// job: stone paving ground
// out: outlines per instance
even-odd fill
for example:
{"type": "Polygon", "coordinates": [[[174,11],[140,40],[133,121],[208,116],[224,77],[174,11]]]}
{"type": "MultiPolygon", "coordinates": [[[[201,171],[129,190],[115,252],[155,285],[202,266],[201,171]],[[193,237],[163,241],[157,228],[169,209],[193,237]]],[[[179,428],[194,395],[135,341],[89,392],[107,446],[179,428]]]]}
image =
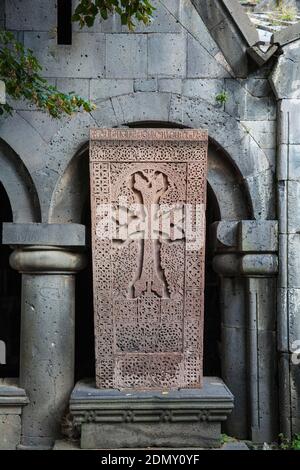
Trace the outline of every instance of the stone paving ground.
{"type": "MultiPolygon", "coordinates": [[[[79,443],[78,441],[58,440],[55,444],[53,450],[80,450],[79,443]]],[[[249,449],[245,442],[238,441],[236,442],[230,442],[223,444],[223,446],[219,449],[212,449],[215,450],[249,450],[249,449]]],[[[172,449],[167,449],[158,448],[150,450],[163,450],[167,451],[176,450],[194,450],[192,451],[201,450],[209,450],[207,449],[198,448],[172,449]]],[[[117,449],[120,450],[126,450],[124,449],[117,449]]],[[[135,450],[136,449],[129,449],[131,450],[135,450]]],[[[142,449],[137,449],[140,450],[142,449]]],[[[146,449],[149,450],[151,449],[146,449]]]]}

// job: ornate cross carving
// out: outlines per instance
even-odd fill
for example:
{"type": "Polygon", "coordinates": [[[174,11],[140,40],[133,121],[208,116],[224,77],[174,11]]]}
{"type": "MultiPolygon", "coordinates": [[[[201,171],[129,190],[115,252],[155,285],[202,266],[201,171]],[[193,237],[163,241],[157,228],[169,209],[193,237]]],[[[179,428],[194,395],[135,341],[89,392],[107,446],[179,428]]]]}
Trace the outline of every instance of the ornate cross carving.
{"type": "Polygon", "coordinates": [[[103,388],[133,388],[138,389],[200,387],[202,378],[203,293],[204,281],[204,246],[189,249],[187,241],[188,231],[178,229],[177,222],[185,219],[184,206],[205,205],[207,137],[206,132],[194,130],[151,129],[121,130],[98,129],[91,132],[91,189],[92,211],[94,297],[95,314],[96,378],[97,386],[103,388]],[[127,238],[99,239],[96,228],[100,217],[105,211],[97,208],[110,203],[113,207],[118,226],[117,235],[124,229],[130,229],[127,238]],[[130,218],[122,221],[122,212],[129,208],[130,218]],[[169,225],[167,230],[164,221],[169,218],[169,225]]]}

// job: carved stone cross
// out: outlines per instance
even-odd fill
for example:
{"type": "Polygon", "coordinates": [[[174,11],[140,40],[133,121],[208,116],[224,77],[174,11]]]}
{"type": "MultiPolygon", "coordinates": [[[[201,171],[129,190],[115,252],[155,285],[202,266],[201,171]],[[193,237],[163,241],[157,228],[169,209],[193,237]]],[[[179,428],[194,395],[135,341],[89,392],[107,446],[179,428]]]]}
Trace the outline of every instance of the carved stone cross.
{"type": "Polygon", "coordinates": [[[196,130],[160,129],[127,129],[117,130],[99,129],[91,132],[91,182],[95,327],[96,357],[96,384],[102,388],[129,388],[140,389],[200,387],[202,379],[203,295],[204,281],[204,249],[202,245],[190,248],[188,244],[188,230],[178,228],[177,223],[183,219],[185,225],[185,207],[201,205],[205,208],[206,181],[207,133],[196,130]],[[126,228],[129,235],[102,239],[98,237],[96,228],[103,211],[98,207],[112,205],[117,224],[117,236],[126,228]],[[123,213],[129,209],[129,218],[123,220],[123,213]]]}

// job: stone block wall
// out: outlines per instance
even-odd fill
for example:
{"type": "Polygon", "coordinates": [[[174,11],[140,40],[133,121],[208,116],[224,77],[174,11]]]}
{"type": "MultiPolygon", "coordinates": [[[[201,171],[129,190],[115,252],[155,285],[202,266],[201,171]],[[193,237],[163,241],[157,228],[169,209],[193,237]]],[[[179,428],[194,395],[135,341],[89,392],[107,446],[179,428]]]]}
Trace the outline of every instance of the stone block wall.
{"type": "MultiPolygon", "coordinates": [[[[6,144],[0,144],[0,175],[9,194],[13,209],[14,223],[81,223],[82,200],[86,197],[88,181],[82,161],[88,154],[83,152],[87,147],[90,127],[116,127],[139,122],[147,126],[149,122],[187,127],[208,128],[214,150],[210,150],[208,179],[220,206],[221,218],[231,220],[241,219],[273,220],[277,218],[275,194],[277,119],[277,103],[268,78],[274,64],[271,60],[265,67],[251,72],[246,79],[235,75],[196,10],[191,0],[152,0],[156,8],[153,22],[148,26],[139,25],[134,33],[129,33],[116,16],[112,16],[106,21],[98,20],[92,28],[83,28],[73,25],[72,45],[58,45],[56,34],[56,1],[12,0],[5,2],[6,10],[5,24],[26,46],[31,48],[42,63],[44,76],[63,91],[73,91],[95,102],[98,107],[95,111],[55,120],[25,102],[14,102],[14,115],[0,121],[0,136],[6,144]],[[216,95],[226,92],[226,100],[221,104],[217,102],[216,95]],[[22,180],[26,173],[26,185],[22,180]],[[22,165],[22,176],[18,169],[22,165]]],[[[236,322],[232,315],[240,315],[236,321],[245,323],[247,312],[247,296],[260,295],[259,311],[263,318],[273,306],[272,302],[265,302],[264,292],[269,292],[269,301],[276,280],[265,280],[257,286],[250,283],[246,292],[244,282],[239,276],[223,280],[223,315],[230,315],[227,324],[231,327],[236,322]]],[[[265,373],[268,364],[267,351],[275,355],[274,311],[270,322],[263,329],[268,331],[267,339],[260,333],[259,343],[265,345],[258,359],[264,373],[260,384],[261,396],[260,411],[272,396],[273,371],[265,373]]],[[[236,383],[245,393],[237,405],[240,415],[246,416],[249,404],[247,396],[246,357],[240,356],[242,373],[236,383]]],[[[246,349],[244,333],[239,336],[240,344],[227,335],[223,346],[236,360],[236,352],[246,349]]],[[[273,434],[268,423],[261,434],[261,438],[273,434]]],[[[298,217],[294,210],[289,223],[296,226],[298,217]]],[[[290,185],[291,197],[297,198],[297,191],[290,185]]],[[[225,367],[237,375],[232,362],[225,367]]],[[[234,429],[239,429],[237,420],[234,429]]]]}
{"type": "MultiPolygon", "coordinates": [[[[119,18],[113,15],[107,21],[97,20],[93,27],[80,29],[77,24],[73,25],[72,46],[57,45],[56,28],[56,1],[39,0],[37,7],[33,0],[13,0],[6,3],[6,28],[15,32],[24,45],[32,49],[43,66],[43,72],[49,82],[55,84],[63,91],[73,91],[94,102],[98,107],[91,115],[81,114],[75,119],[66,117],[59,121],[50,118],[25,102],[13,103],[16,113],[14,118],[0,123],[2,138],[13,141],[15,151],[23,157],[40,195],[43,221],[47,219],[51,195],[70,158],[70,146],[65,140],[62,129],[69,127],[74,135],[72,144],[75,151],[88,139],[89,127],[123,125],[134,121],[159,120],[163,122],[172,121],[176,124],[195,126],[195,120],[191,119],[184,123],[183,112],[178,109],[186,106],[181,97],[186,97],[191,105],[203,102],[205,107],[210,105],[213,112],[227,115],[243,127],[245,147],[254,141],[269,163],[264,185],[271,183],[274,166],[276,108],[267,78],[269,71],[268,67],[252,74],[248,79],[237,79],[190,0],[154,0],[155,10],[153,21],[149,26],[139,25],[134,33],[129,32],[120,22],[119,18]],[[219,106],[215,97],[223,91],[227,92],[228,98],[225,104],[219,106]],[[23,137],[28,131],[28,125],[32,136],[24,141],[23,137]],[[13,138],[14,124],[18,129],[18,135],[13,138]],[[59,147],[53,142],[59,140],[59,147]]],[[[268,213],[259,210],[261,217],[274,217],[274,210],[268,213]]],[[[254,188],[258,181],[254,178],[246,183],[254,188]]],[[[203,127],[207,123],[203,117],[203,127]]]]}

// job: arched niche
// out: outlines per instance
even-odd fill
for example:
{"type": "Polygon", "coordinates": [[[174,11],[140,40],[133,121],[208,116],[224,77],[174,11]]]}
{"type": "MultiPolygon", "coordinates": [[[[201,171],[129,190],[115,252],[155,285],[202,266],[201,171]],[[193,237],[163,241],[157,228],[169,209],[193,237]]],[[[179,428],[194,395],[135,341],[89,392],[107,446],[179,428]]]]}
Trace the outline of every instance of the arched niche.
{"type": "MultiPolygon", "coordinates": [[[[243,183],[244,193],[248,192],[248,202],[253,219],[275,219],[275,196],[274,173],[268,154],[262,149],[244,124],[217,105],[203,99],[170,92],[135,92],[109,98],[98,103],[98,107],[90,113],[78,113],[62,125],[53,128],[53,134],[45,143],[42,139],[34,125],[27,122],[17,113],[1,127],[2,136],[16,151],[34,178],[39,196],[42,202],[43,221],[52,222],[56,219],[74,220],[74,214],[57,210],[64,196],[69,197],[69,192],[64,193],[63,183],[68,182],[75,163],[74,156],[80,155],[89,137],[89,130],[94,127],[116,127],[125,126],[131,123],[142,125],[153,123],[163,123],[164,126],[208,129],[209,135],[216,148],[220,148],[230,163],[237,171],[243,183]],[[16,139],[15,128],[22,130],[22,135],[27,135],[26,144],[20,139],[16,139]],[[44,175],[48,175],[46,188],[44,175]]],[[[78,189],[69,188],[74,192],[78,189]]],[[[77,196],[73,194],[73,199],[77,196]]]]}
{"type": "Polygon", "coordinates": [[[21,305],[21,275],[10,267],[9,263],[9,259],[12,249],[8,246],[2,244],[2,231],[3,223],[7,222],[22,223],[28,223],[39,222],[41,219],[41,213],[37,193],[31,177],[27,169],[21,159],[16,153],[4,140],[0,139],[0,340],[5,343],[6,353],[6,359],[5,364],[0,364],[0,377],[18,377],[19,369],[20,317],[21,305]]]}
{"type": "MultiPolygon", "coordinates": [[[[241,175],[226,153],[220,146],[210,139],[208,154],[208,180],[207,203],[206,284],[206,297],[204,344],[204,374],[221,376],[221,360],[219,346],[221,339],[221,316],[219,300],[219,279],[212,267],[213,249],[209,231],[209,225],[218,220],[237,220],[248,219],[253,217],[249,194],[241,175]]],[[[88,142],[74,156],[61,179],[58,183],[51,203],[50,216],[50,223],[84,223],[89,231],[90,227],[89,172],[88,142]]],[[[91,261],[87,270],[77,275],[76,304],[77,313],[76,322],[77,326],[76,345],[76,379],[80,379],[86,376],[93,376],[94,372],[93,317],[92,280],[91,261]]],[[[127,127],[184,127],[169,123],[155,122],[130,123],[127,127]]]]}
{"type": "MultiPolygon", "coordinates": [[[[12,251],[10,247],[0,243],[0,337],[1,347],[5,349],[5,361],[0,362],[0,377],[17,377],[19,373],[20,327],[21,297],[21,275],[10,267],[9,262],[9,258],[12,251]]],[[[2,226],[4,222],[12,222],[13,218],[13,213],[9,198],[4,186],[0,183],[0,230],[2,234],[2,226]]]]}
{"type": "Polygon", "coordinates": [[[9,200],[12,212],[12,221],[20,223],[39,222],[41,218],[41,213],[37,193],[31,177],[29,173],[21,159],[7,143],[0,139],[0,180],[5,190],[9,200]]]}
{"type": "MultiPolygon", "coordinates": [[[[253,218],[251,204],[248,191],[244,184],[243,179],[237,170],[232,164],[221,147],[210,140],[208,154],[208,183],[218,202],[220,213],[220,220],[239,220],[243,218],[253,218]]],[[[53,195],[51,203],[49,218],[49,223],[82,223],[83,213],[89,193],[89,178],[88,143],[86,143],[74,157],[69,164],[65,172],[58,182],[53,195]]],[[[149,127],[153,127],[150,122],[149,127]]]]}

